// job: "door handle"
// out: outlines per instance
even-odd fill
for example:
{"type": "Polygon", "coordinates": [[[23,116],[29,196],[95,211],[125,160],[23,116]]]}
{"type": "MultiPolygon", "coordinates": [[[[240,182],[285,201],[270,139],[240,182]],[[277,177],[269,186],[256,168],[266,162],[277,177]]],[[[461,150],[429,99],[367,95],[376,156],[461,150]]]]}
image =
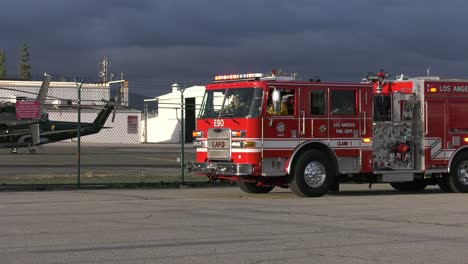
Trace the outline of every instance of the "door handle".
{"type": "Polygon", "coordinates": [[[363,134],[364,135],[366,135],[366,124],[367,124],[366,120],[367,116],[366,118],[366,113],[364,110],[363,115],[364,123],[363,134]]]}
{"type": "Polygon", "coordinates": [[[305,135],[305,112],[303,111],[301,111],[302,118],[302,122],[301,135],[305,135]]]}
{"type": "Polygon", "coordinates": [[[424,130],[424,135],[427,135],[428,133],[428,103],[426,102],[425,101],[424,106],[425,123],[424,130]]]}
{"type": "Polygon", "coordinates": [[[312,119],[311,122],[311,137],[314,137],[314,119],[312,119]]]}

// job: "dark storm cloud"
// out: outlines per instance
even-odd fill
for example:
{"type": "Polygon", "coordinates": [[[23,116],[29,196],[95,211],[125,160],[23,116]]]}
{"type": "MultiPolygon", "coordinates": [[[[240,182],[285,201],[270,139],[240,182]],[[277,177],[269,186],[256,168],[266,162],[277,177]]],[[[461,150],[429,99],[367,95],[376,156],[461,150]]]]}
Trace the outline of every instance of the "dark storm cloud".
{"type": "Polygon", "coordinates": [[[30,47],[33,71],[47,71],[65,75],[88,75],[92,81],[97,75],[97,61],[105,55],[112,61],[111,69],[117,72],[123,71],[138,92],[153,93],[155,89],[165,89],[171,82],[206,82],[216,73],[267,71],[276,68],[297,72],[305,78],[318,75],[327,80],[346,81],[358,81],[367,71],[384,68],[396,74],[403,72],[413,75],[425,74],[427,67],[443,75],[466,76],[468,35],[464,32],[467,2],[455,0],[448,3],[433,0],[423,1],[378,1],[364,0],[344,1],[334,0],[312,1],[248,0],[226,1],[198,0],[150,1],[93,1],[89,0],[73,1],[58,0],[42,1],[24,0],[3,4],[0,23],[5,26],[1,32],[0,47],[6,50],[10,76],[16,71],[18,48],[21,41],[25,41],[30,47]]]}

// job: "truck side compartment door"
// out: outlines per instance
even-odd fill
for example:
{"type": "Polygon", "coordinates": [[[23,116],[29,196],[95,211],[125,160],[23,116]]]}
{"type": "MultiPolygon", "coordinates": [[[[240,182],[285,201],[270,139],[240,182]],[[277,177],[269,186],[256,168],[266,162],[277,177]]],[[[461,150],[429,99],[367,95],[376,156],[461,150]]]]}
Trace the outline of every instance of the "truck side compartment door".
{"type": "MultiPolygon", "coordinates": [[[[372,87],[366,87],[359,88],[360,99],[359,109],[361,121],[360,128],[361,134],[361,138],[365,138],[372,139],[373,134],[372,131],[373,114],[372,111],[373,100],[372,91],[372,87]]],[[[361,141],[361,173],[371,173],[373,170],[373,163],[372,142],[368,142],[361,141]]]]}
{"type": "Polygon", "coordinates": [[[447,114],[446,107],[446,99],[430,98],[425,104],[426,123],[424,124],[425,134],[425,160],[426,165],[438,165],[447,164],[448,157],[445,156],[446,136],[446,130],[445,126],[447,114]]]}
{"type": "Polygon", "coordinates": [[[330,141],[329,144],[334,150],[338,158],[341,173],[357,173],[361,171],[360,158],[360,151],[362,139],[362,131],[361,127],[362,123],[362,119],[359,106],[361,96],[360,96],[358,87],[341,87],[330,87],[329,94],[329,102],[328,106],[329,116],[329,137],[330,141]]]}

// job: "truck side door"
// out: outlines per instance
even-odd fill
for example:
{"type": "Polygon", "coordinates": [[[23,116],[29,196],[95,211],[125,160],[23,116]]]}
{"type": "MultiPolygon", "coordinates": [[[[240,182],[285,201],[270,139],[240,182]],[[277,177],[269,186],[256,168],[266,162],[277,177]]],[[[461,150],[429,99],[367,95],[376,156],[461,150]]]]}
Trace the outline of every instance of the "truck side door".
{"type": "MultiPolygon", "coordinates": [[[[298,144],[301,136],[300,133],[301,133],[298,120],[299,120],[300,111],[298,102],[300,97],[300,88],[278,87],[274,88],[281,91],[281,104],[277,110],[273,111],[271,104],[271,98],[268,99],[267,108],[267,118],[263,119],[263,134],[264,157],[282,157],[287,158],[298,144]]],[[[271,88],[269,93],[271,96],[271,88]]]]}
{"type": "Polygon", "coordinates": [[[320,86],[307,89],[302,97],[303,105],[303,109],[305,116],[305,120],[301,120],[303,121],[305,127],[304,140],[316,140],[326,142],[328,141],[329,133],[329,117],[327,109],[328,109],[328,88],[320,86]]]}

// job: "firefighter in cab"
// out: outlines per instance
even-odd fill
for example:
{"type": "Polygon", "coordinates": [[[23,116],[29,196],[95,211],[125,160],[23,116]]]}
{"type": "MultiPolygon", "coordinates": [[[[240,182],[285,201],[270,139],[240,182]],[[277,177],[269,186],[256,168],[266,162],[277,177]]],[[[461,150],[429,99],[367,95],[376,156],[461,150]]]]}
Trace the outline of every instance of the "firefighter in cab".
{"type": "Polygon", "coordinates": [[[270,104],[268,108],[268,113],[274,115],[293,115],[294,113],[294,96],[292,95],[285,95],[284,97],[283,95],[280,105],[279,110],[275,111],[273,104],[270,104]]]}
{"type": "Polygon", "coordinates": [[[244,115],[248,114],[249,108],[244,97],[240,94],[234,94],[230,103],[226,106],[225,107],[223,111],[224,112],[228,114],[244,115]]]}

